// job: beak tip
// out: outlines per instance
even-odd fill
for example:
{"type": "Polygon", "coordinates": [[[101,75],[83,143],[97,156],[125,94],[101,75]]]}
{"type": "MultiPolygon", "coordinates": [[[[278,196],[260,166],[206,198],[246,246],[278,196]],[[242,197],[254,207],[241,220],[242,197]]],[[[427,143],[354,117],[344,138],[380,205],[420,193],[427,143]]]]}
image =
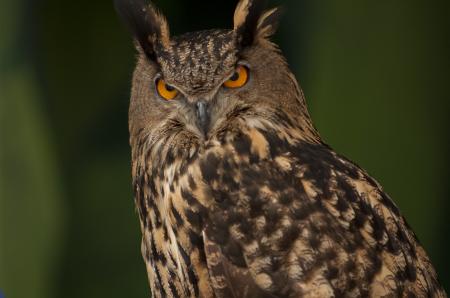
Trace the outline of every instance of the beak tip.
{"type": "Polygon", "coordinates": [[[206,102],[202,101],[198,101],[196,104],[196,109],[199,127],[204,134],[206,135],[207,131],[208,131],[209,121],[209,116],[208,105],[206,102]]]}

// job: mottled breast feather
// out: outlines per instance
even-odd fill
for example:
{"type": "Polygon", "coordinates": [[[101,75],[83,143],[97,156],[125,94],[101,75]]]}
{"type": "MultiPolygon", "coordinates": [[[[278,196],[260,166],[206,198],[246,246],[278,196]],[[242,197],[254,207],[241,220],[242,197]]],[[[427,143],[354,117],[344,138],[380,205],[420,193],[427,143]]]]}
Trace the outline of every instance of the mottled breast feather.
{"type": "Polygon", "coordinates": [[[136,200],[143,224],[143,246],[146,257],[156,266],[148,269],[152,272],[150,281],[157,297],[368,297],[446,297],[428,257],[394,204],[377,183],[360,168],[348,160],[336,154],[326,144],[309,142],[301,138],[297,128],[286,118],[275,121],[251,120],[237,120],[231,129],[219,133],[204,146],[198,145],[194,151],[165,152],[164,164],[153,165],[148,159],[134,165],[136,200]],[[169,244],[173,249],[164,250],[159,242],[169,244]]]}

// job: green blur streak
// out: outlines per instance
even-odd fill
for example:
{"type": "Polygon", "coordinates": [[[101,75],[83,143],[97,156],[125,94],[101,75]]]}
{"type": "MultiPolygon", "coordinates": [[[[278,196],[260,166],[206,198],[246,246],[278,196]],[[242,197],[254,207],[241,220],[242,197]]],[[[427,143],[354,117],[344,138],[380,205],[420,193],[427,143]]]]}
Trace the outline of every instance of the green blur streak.
{"type": "Polygon", "coordinates": [[[16,48],[18,15],[20,11],[20,1],[3,1],[0,5],[1,34],[0,39],[0,202],[0,288],[6,297],[23,297],[40,298],[53,297],[55,290],[54,284],[50,282],[55,276],[55,266],[59,261],[61,246],[60,238],[62,229],[62,207],[63,203],[60,187],[60,182],[48,126],[39,101],[39,89],[30,67],[20,60],[20,49],[16,48]]]}

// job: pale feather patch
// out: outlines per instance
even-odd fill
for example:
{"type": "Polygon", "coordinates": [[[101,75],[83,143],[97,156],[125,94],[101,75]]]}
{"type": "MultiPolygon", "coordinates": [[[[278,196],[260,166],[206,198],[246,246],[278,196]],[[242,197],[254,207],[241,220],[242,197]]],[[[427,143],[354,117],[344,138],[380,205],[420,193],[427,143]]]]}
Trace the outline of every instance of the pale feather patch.
{"type": "Polygon", "coordinates": [[[383,265],[380,270],[375,276],[370,288],[370,296],[373,297],[385,297],[390,295],[388,294],[392,294],[392,289],[396,288],[395,280],[392,278],[394,273],[390,270],[388,269],[386,265],[383,265]]]}
{"type": "Polygon", "coordinates": [[[275,33],[275,24],[271,24],[263,26],[266,19],[278,11],[278,8],[274,8],[267,11],[259,18],[257,28],[257,39],[267,39],[272,35],[275,33]]]}
{"type": "Polygon", "coordinates": [[[265,273],[260,273],[255,276],[255,282],[263,289],[268,290],[272,286],[273,282],[269,275],[265,273]]]}
{"type": "Polygon", "coordinates": [[[292,170],[291,161],[288,157],[284,156],[279,156],[275,158],[275,162],[276,162],[280,169],[287,172],[292,170]]]}
{"type": "Polygon", "coordinates": [[[200,293],[200,297],[214,297],[213,291],[211,287],[210,280],[209,271],[208,273],[208,268],[204,266],[203,262],[201,259],[200,254],[198,250],[194,250],[191,254],[190,257],[193,265],[198,271],[197,270],[198,276],[198,285],[200,293]]]}
{"type": "Polygon", "coordinates": [[[241,0],[237,5],[234,15],[234,30],[236,30],[244,24],[247,16],[249,12],[249,8],[250,2],[249,0],[241,0]]]}
{"type": "Polygon", "coordinates": [[[303,179],[301,181],[305,190],[306,194],[311,198],[313,198],[317,196],[317,190],[316,192],[314,184],[310,181],[303,179]]]}
{"type": "Polygon", "coordinates": [[[255,129],[251,129],[249,132],[249,136],[252,142],[251,147],[251,151],[255,153],[262,159],[264,159],[268,157],[269,153],[269,145],[266,139],[259,131],[255,129]]]}
{"type": "Polygon", "coordinates": [[[185,284],[185,280],[184,276],[182,263],[181,258],[181,254],[179,249],[179,245],[175,234],[173,230],[170,218],[168,216],[167,221],[167,229],[170,242],[169,248],[171,252],[171,255],[175,257],[175,260],[177,264],[177,268],[178,276],[181,282],[181,283],[185,284]]]}

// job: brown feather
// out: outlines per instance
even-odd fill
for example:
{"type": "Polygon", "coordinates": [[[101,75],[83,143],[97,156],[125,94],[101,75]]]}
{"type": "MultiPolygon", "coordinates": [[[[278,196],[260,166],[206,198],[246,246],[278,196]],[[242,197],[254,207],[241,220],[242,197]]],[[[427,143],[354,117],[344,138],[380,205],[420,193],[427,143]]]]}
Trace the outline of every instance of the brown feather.
{"type": "Polygon", "coordinates": [[[142,231],[142,251],[153,297],[411,297],[446,297],[428,256],[393,202],[374,179],[358,166],[336,153],[322,141],[310,118],[303,93],[279,50],[270,42],[254,42],[254,38],[265,40],[274,32],[277,12],[273,10],[263,13],[262,0],[241,0],[235,16],[236,29],[202,31],[169,38],[168,27],[153,11],[134,10],[132,15],[145,18],[131,24],[149,24],[147,11],[152,15],[150,26],[136,33],[145,37],[154,24],[158,24],[157,36],[161,39],[152,49],[156,63],[149,61],[148,53],[140,53],[134,76],[129,115],[130,142],[132,150],[133,188],[142,231]],[[222,84],[234,76],[238,64],[248,70],[248,80],[239,88],[226,88],[222,84]],[[159,96],[155,82],[161,79],[178,90],[178,97],[168,101],[159,96]],[[206,128],[199,125],[199,105],[208,116],[209,122],[206,128]],[[243,47],[242,40],[252,43],[243,47]]]}

